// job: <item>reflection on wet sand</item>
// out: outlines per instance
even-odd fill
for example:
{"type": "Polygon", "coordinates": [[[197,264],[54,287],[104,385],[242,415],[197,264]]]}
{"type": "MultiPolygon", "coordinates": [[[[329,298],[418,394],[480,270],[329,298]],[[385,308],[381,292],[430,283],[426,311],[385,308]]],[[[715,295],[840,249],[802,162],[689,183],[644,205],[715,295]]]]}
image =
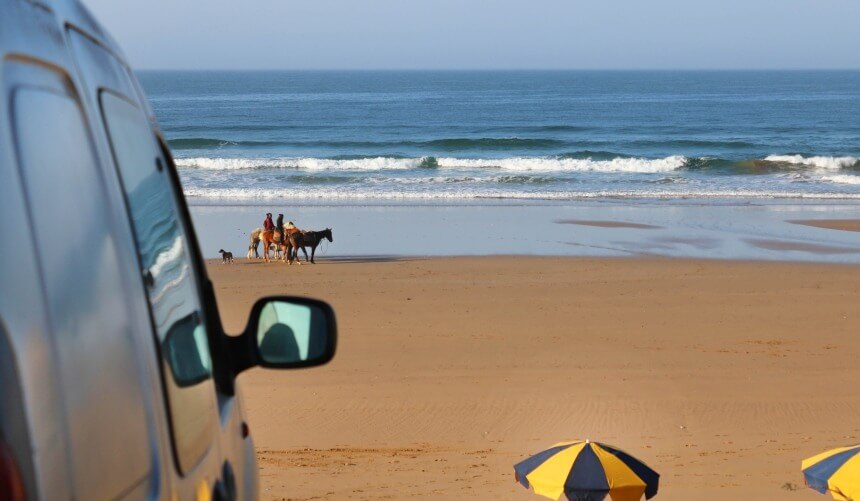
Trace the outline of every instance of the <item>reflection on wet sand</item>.
{"type": "Polygon", "coordinates": [[[646,229],[659,229],[662,227],[659,226],[647,224],[618,221],[604,220],[583,220],[565,219],[554,221],[558,224],[571,224],[607,228],[623,228],[646,229]]]}
{"type": "Polygon", "coordinates": [[[860,253],[860,248],[842,247],[824,245],[780,240],[758,239],[745,239],[746,242],[758,248],[776,251],[796,251],[821,254],[849,254],[860,253]]]}
{"type": "Polygon", "coordinates": [[[860,232],[860,219],[827,219],[825,220],[789,220],[790,223],[814,227],[834,230],[860,232]]]}

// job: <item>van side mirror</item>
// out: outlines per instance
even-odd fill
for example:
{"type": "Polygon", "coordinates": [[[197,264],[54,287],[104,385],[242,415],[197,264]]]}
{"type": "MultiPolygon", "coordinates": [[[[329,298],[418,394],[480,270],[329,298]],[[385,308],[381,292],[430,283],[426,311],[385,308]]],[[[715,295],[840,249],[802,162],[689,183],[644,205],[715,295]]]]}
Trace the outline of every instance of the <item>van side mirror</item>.
{"type": "Polygon", "coordinates": [[[255,334],[257,351],[260,363],[263,367],[283,368],[312,366],[326,363],[333,357],[336,333],[334,312],[327,303],[314,300],[290,298],[269,298],[259,301],[252,311],[249,326],[256,324],[255,334]]]}
{"type": "Polygon", "coordinates": [[[276,296],[263,298],[257,301],[251,311],[247,327],[242,335],[232,340],[230,347],[234,375],[254,366],[283,369],[310,367],[325,364],[333,358],[335,352],[337,334],[335,314],[331,306],[322,301],[298,297],[276,296]]]}

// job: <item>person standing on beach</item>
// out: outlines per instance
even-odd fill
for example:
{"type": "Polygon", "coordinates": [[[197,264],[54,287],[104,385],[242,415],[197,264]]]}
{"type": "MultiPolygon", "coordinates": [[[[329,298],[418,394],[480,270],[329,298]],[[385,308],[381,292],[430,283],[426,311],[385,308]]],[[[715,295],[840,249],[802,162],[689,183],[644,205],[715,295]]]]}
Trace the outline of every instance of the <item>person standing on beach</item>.
{"type": "Polygon", "coordinates": [[[264,221],[263,224],[264,231],[268,232],[273,230],[275,226],[272,220],[272,215],[271,213],[267,213],[264,221]]]}

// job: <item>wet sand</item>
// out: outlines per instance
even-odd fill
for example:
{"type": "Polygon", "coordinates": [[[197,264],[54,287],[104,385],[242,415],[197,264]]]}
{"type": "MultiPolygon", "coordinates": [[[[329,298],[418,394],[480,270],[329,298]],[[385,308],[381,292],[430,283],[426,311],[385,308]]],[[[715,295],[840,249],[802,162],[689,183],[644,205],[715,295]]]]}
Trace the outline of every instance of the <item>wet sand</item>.
{"type": "Polygon", "coordinates": [[[626,222],[624,221],[598,220],[557,220],[556,223],[561,224],[569,224],[585,226],[589,226],[603,228],[622,228],[645,229],[659,229],[662,227],[648,224],[626,222]]]}
{"type": "Polygon", "coordinates": [[[325,261],[300,267],[238,260],[234,266],[211,262],[209,267],[227,329],[243,329],[250,306],[257,297],[270,294],[299,294],[328,299],[338,311],[340,342],[337,358],[327,367],[301,371],[252,370],[240,377],[249,423],[258,448],[262,499],[394,499],[419,498],[538,499],[514,482],[512,465],[528,455],[567,438],[589,438],[615,444],[647,462],[662,474],[659,500],[825,499],[802,485],[799,460],[828,448],[860,442],[860,393],[854,388],[860,377],[860,302],[860,267],[844,265],[649,259],[506,257],[406,259],[381,257],[371,260],[325,261]]]}
{"type": "Polygon", "coordinates": [[[788,222],[796,224],[821,228],[845,231],[860,232],[860,219],[831,219],[827,220],[792,220],[788,222]]]}
{"type": "Polygon", "coordinates": [[[657,256],[700,259],[761,260],[822,262],[860,264],[860,252],[820,252],[818,246],[847,249],[860,247],[857,232],[829,230],[788,221],[839,220],[842,228],[849,228],[847,221],[860,221],[860,204],[843,202],[734,200],[595,201],[531,202],[524,205],[511,202],[489,201],[447,205],[395,204],[352,204],[344,205],[303,203],[288,207],[198,205],[190,208],[204,253],[207,257],[218,257],[217,250],[224,249],[243,257],[247,251],[249,231],[260,225],[265,212],[282,213],[302,229],[332,228],[334,243],[324,242],[318,252],[327,257],[395,255],[404,256],[517,255],[616,257],[657,256]],[[781,241],[786,245],[759,245],[755,240],[781,241]]]}
{"type": "Polygon", "coordinates": [[[810,243],[763,239],[747,239],[746,241],[752,245],[764,249],[778,251],[794,251],[825,255],[830,254],[860,254],[860,248],[854,247],[843,247],[823,245],[810,243]]]}

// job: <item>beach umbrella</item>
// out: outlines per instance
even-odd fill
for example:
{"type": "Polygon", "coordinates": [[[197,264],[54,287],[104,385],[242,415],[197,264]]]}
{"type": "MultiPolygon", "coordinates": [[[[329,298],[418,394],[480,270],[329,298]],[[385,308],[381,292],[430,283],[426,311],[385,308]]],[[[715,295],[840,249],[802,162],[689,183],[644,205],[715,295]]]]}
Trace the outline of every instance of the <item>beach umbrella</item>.
{"type": "Polygon", "coordinates": [[[821,493],[830,492],[834,499],[841,500],[860,500],[860,445],[849,446],[831,450],[803,460],[801,465],[806,485],[821,493]]]}
{"type": "Polygon", "coordinates": [[[585,440],[559,443],[519,463],[514,466],[516,478],[526,488],[532,487],[535,493],[558,501],[564,494],[568,500],[587,501],[639,501],[643,495],[648,499],[657,494],[659,475],[643,463],[617,448],[600,443],[585,440]]]}

